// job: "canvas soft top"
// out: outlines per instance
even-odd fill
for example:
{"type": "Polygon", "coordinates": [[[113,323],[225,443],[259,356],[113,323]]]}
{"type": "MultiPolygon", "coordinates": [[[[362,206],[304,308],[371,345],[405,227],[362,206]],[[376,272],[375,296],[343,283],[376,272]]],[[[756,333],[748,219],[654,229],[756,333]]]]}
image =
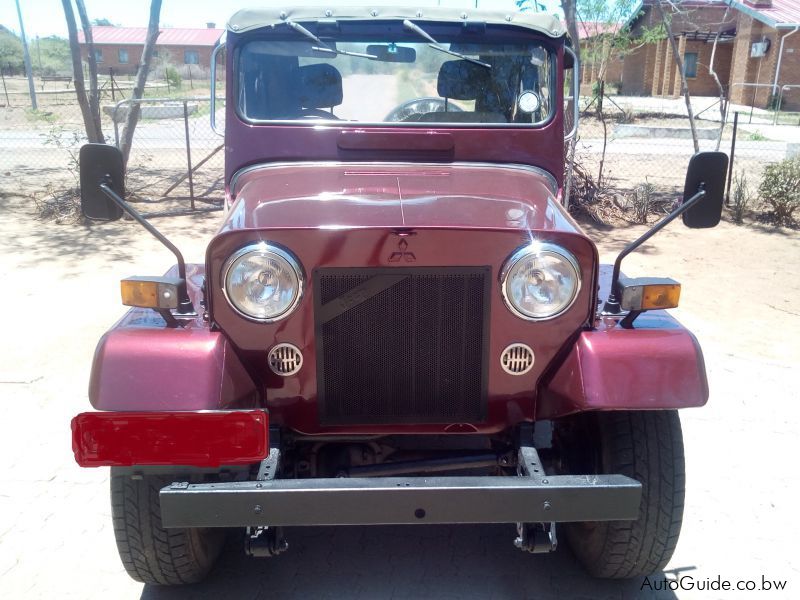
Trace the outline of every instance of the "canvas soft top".
{"type": "Polygon", "coordinates": [[[324,20],[396,20],[409,19],[416,23],[480,21],[496,25],[512,25],[532,30],[556,39],[565,34],[564,26],[558,18],[544,13],[524,12],[506,12],[435,7],[423,8],[397,7],[330,7],[254,8],[240,10],[231,17],[227,26],[230,31],[238,33],[281,24],[288,20],[298,22],[324,20]]]}

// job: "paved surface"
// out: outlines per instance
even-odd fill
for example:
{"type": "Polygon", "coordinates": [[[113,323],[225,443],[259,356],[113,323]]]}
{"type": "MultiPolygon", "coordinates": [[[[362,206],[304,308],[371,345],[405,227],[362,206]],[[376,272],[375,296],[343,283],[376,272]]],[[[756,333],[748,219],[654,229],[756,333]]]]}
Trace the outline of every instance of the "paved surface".
{"type": "MultiPolygon", "coordinates": [[[[654,592],[641,582],[598,582],[584,575],[565,546],[548,556],[526,556],[512,547],[513,529],[508,526],[318,528],[289,530],[290,552],[273,560],[246,559],[233,539],[207,584],[184,589],[151,588],[130,581],[119,564],[111,530],[106,469],[80,469],[71,461],[69,418],[88,407],[86,389],[93,348],[99,336],[121,313],[116,282],[122,275],[159,273],[171,257],[134,224],[122,222],[87,228],[36,224],[18,200],[0,191],[0,219],[3,333],[0,362],[0,455],[4,469],[0,484],[0,598],[578,598],[673,598],[673,592],[654,592]]],[[[683,413],[688,463],[688,495],[683,535],[667,574],[714,579],[789,579],[789,591],[764,596],[798,598],[800,581],[796,542],[800,537],[797,518],[798,478],[794,460],[800,428],[800,396],[797,391],[798,347],[791,342],[800,332],[794,293],[776,280],[798,281],[800,248],[796,235],[784,241],[795,249],[791,264],[771,265],[768,257],[756,278],[721,272],[706,282],[691,282],[689,274],[709,253],[740,252],[743,263],[749,259],[747,248],[726,242],[726,234],[736,233],[731,226],[686,239],[684,257],[661,258],[648,252],[629,259],[633,268],[658,259],[675,266],[668,274],[684,280],[687,293],[679,316],[697,333],[705,348],[712,390],[709,407],[683,413]],[[740,302],[745,310],[733,333],[714,316],[714,301],[722,305],[740,302]],[[766,308],[752,300],[776,282],[768,301],[786,313],[769,326],[761,324],[766,308]],[[743,294],[741,300],[731,296],[736,288],[743,294]]],[[[202,260],[205,241],[214,232],[219,215],[162,220],[157,223],[185,251],[188,260],[202,260]]],[[[636,230],[600,235],[605,258],[636,230]]],[[[727,598],[732,594],[681,591],[678,597],[727,598]]],[[[754,596],[743,592],[732,597],[754,596]]]]}

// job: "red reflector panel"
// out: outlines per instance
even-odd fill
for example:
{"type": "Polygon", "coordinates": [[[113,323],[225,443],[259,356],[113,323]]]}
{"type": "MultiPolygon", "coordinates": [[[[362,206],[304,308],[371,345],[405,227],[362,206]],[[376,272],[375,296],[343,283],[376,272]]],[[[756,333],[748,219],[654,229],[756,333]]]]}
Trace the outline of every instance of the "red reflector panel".
{"type": "Polygon", "coordinates": [[[72,445],[76,461],[81,467],[152,465],[177,465],[211,467],[226,465],[247,464],[260,461],[268,455],[268,415],[264,410],[213,412],[92,412],[79,414],[72,421],[72,445]]]}

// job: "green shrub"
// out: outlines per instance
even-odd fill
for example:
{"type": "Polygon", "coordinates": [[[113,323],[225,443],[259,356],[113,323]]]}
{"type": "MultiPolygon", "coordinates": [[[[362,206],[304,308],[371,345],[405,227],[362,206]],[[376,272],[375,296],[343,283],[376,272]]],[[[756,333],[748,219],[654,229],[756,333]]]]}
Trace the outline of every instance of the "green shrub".
{"type": "Polygon", "coordinates": [[[34,72],[40,75],[47,75],[72,74],[72,70],[71,57],[68,40],[54,36],[50,36],[36,40],[32,43],[30,52],[31,52],[34,72]]]}
{"type": "Polygon", "coordinates": [[[165,77],[171,86],[179,89],[182,83],[182,79],[177,69],[173,66],[167,66],[165,69],[165,77]]]}
{"type": "Polygon", "coordinates": [[[793,224],[793,214],[800,206],[800,155],[768,166],[764,169],[764,173],[759,189],[760,198],[771,207],[772,216],[775,223],[789,225],[793,224]]]}
{"type": "Polygon", "coordinates": [[[20,39],[9,31],[4,28],[0,28],[0,64],[4,70],[6,76],[24,72],[22,45],[20,39]]]}
{"type": "Polygon", "coordinates": [[[25,115],[27,120],[33,122],[42,121],[40,122],[52,123],[56,121],[58,117],[52,112],[44,110],[36,110],[29,108],[25,108],[25,115]]]}

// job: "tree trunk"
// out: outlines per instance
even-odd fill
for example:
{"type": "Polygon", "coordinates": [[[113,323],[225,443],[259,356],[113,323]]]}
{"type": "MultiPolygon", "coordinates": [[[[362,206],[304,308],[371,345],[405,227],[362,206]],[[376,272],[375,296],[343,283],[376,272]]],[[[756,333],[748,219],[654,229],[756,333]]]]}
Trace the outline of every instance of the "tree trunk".
{"type": "Polygon", "coordinates": [[[607,150],[608,135],[607,128],[607,123],[605,115],[603,111],[604,81],[599,81],[598,99],[599,97],[597,115],[601,122],[603,127],[603,145],[598,168],[597,185],[598,189],[602,189],[604,180],[604,167],[607,150]]]}
{"type": "MultiPolygon", "coordinates": [[[[72,63],[74,84],[77,99],[82,115],[88,140],[93,143],[105,143],[104,136],[98,126],[99,120],[93,115],[86,92],[81,57],[81,52],[78,42],[76,21],[70,0],[61,0],[67,25],[72,63]]],[[[94,46],[87,41],[87,46],[90,56],[94,51],[94,46]]]]}
{"type": "Polygon", "coordinates": [[[711,55],[709,63],[709,72],[716,84],[719,92],[720,104],[720,125],[715,148],[718,152],[726,123],[728,102],[724,89],[715,70],[714,65],[715,56],[718,43],[721,34],[726,23],[730,8],[730,6],[727,6],[713,43],[711,55]]]}
{"type": "Polygon", "coordinates": [[[578,57],[580,58],[580,40],[577,27],[576,6],[575,0],[562,0],[561,4],[565,17],[566,28],[573,43],[573,49],[578,57]]]}
{"type": "Polygon", "coordinates": [[[673,56],[681,82],[681,92],[685,100],[694,147],[695,153],[699,152],[699,145],[692,106],[691,105],[691,100],[685,75],[683,62],[681,58],[677,43],[671,28],[670,20],[667,17],[662,4],[663,0],[658,0],[655,4],[659,12],[660,17],[664,25],[666,34],[671,47],[673,56]]]}
{"type": "MultiPolygon", "coordinates": [[[[576,14],[576,4],[575,0],[561,0],[561,5],[565,16],[565,20],[568,33],[573,42],[573,49],[579,60],[580,58],[580,39],[578,34],[576,14]]],[[[571,193],[574,161],[577,137],[577,131],[576,135],[570,140],[566,149],[567,159],[566,163],[565,184],[563,203],[566,209],[569,210],[570,197],[571,193]]],[[[578,102],[580,89],[574,90],[574,97],[573,102],[578,102]]]]}
{"type": "Polygon", "coordinates": [[[95,56],[91,26],[83,0],[75,0],[76,7],[84,34],[86,43],[89,50],[87,60],[89,67],[89,82],[90,88],[88,97],[90,109],[94,119],[96,128],[102,138],[102,129],[100,101],[98,87],[98,75],[97,64],[95,56]]]}
{"type": "Polygon", "coordinates": [[[159,32],[159,23],[162,0],[151,0],[149,23],[146,39],[140,63],[138,68],[135,86],[132,93],[131,100],[121,141],[121,147],[124,163],[127,167],[134,133],[140,114],[140,105],[138,101],[143,95],[151,61],[155,49],[155,45],[159,32]]]}

